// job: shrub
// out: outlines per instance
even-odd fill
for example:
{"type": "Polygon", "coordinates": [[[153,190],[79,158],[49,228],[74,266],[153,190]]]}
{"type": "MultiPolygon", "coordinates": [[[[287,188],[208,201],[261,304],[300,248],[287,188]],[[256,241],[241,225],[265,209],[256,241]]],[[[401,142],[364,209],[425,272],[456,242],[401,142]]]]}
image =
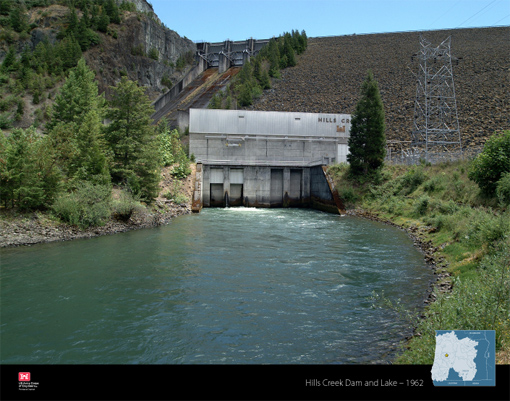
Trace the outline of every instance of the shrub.
{"type": "Polygon", "coordinates": [[[172,186],[172,188],[163,195],[166,198],[173,201],[175,203],[180,204],[189,202],[189,198],[184,194],[182,192],[182,183],[178,180],[174,180],[172,186]]]}
{"type": "Polygon", "coordinates": [[[152,47],[149,51],[148,56],[150,58],[157,61],[159,60],[159,52],[156,48],[152,47]]]}
{"type": "Polygon", "coordinates": [[[501,206],[510,205],[510,172],[503,174],[501,179],[498,181],[496,189],[496,194],[501,205],[501,206]]]}
{"type": "Polygon", "coordinates": [[[161,84],[165,86],[169,89],[171,89],[173,85],[173,84],[170,78],[169,78],[167,74],[164,74],[162,78],[161,79],[161,84]]]}
{"type": "Polygon", "coordinates": [[[425,181],[426,177],[422,167],[414,168],[414,167],[410,169],[402,176],[401,181],[402,190],[404,193],[404,195],[410,194],[413,192],[425,181]]]}
{"type": "Polygon", "coordinates": [[[503,174],[510,172],[510,131],[506,131],[501,134],[493,136],[488,139],[481,154],[473,161],[468,176],[471,180],[475,181],[484,195],[491,197],[496,195],[497,182],[502,178],[503,174]]]}
{"type": "Polygon", "coordinates": [[[95,185],[88,182],[80,182],[76,190],[70,193],[65,193],[58,196],[52,206],[55,215],[63,221],[81,228],[85,228],[92,226],[102,225],[111,216],[111,187],[108,185],[95,185]]]}
{"type": "Polygon", "coordinates": [[[139,202],[139,197],[135,197],[130,193],[124,190],[119,193],[117,198],[112,201],[112,215],[116,218],[121,220],[126,221],[130,218],[133,212],[138,208],[142,207],[139,202]]]}
{"type": "Polygon", "coordinates": [[[139,44],[131,49],[131,54],[135,56],[145,56],[145,54],[144,49],[142,44],[139,44]]]}
{"type": "Polygon", "coordinates": [[[10,114],[8,113],[2,113],[4,114],[0,114],[0,129],[8,129],[12,128],[12,121],[10,118],[10,114]]]}
{"type": "Polygon", "coordinates": [[[414,211],[415,215],[419,216],[423,216],[426,213],[429,206],[430,199],[427,195],[423,195],[415,202],[414,207],[414,211]]]}

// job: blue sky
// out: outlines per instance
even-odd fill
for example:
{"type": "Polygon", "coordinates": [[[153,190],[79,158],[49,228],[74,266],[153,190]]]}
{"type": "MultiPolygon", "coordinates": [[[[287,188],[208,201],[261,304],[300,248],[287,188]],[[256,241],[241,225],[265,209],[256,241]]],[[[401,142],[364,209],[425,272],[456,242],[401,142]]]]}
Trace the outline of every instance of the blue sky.
{"type": "Polygon", "coordinates": [[[296,29],[300,31],[304,29],[309,37],[404,31],[478,27],[501,25],[510,25],[510,0],[148,0],[153,6],[156,13],[165,25],[179,34],[195,41],[219,42],[227,39],[242,40],[252,37],[256,39],[265,39],[296,29]]]}

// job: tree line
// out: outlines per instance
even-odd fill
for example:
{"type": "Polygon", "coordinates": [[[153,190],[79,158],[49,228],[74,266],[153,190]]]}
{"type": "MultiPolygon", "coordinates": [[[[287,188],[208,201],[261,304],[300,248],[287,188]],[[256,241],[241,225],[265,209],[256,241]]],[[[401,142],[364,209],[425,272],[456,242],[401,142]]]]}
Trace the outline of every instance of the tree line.
{"type": "Polygon", "coordinates": [[[100,224],[114,214],[125,216],[130,214],[139,200],[149,204],[158,194],[161,166],[177,163],[174,174],[181,178],[190,173],[189,161],[182,148],[177,130],[170,131],[165,122],[154,127],[151,117],[154,111],[149,99],[135,82],[123,77],[117,85],[112,87],[112,99],[106,102],[103,94],[99,94],[95,75],[82,58],[71,72],[55,100],[50,119],[43,135],[39,135],[33,127],[25,130],[16,128],[9,136],[0,135],[0,202],[7,208],[17,207],[23,210],[50,210],[63,220],[83,227],[100,224]],[[121,200],[113,201],[111,193],[114,184],[123,190],[121,200]]]}
{"type": "Polygon", "coordinates": [[[259,53],[244,65],[241,70],[228,86],[226,91],[217,93],[211,100],[208,108],[219,109],[229,109],[238,107],[246,107],[251,105],[255,99],[261,96],[264,90],[271,88],[271,78],[280,78],[280,70],[297,65],[296,55],[302,54],[307,49],[307,36],[304,30],[300,33],[295,29],[291,33],[287,32],[277,38],[272,38],[267,45],[262,48],[259,53]]]}

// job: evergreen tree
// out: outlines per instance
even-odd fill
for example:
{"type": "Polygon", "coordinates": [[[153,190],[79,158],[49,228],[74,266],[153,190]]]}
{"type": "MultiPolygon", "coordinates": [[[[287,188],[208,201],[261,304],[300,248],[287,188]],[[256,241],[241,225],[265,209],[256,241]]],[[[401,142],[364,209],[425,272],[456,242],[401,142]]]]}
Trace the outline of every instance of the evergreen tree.
{"type": "Polygon", "coordinates": [[[262,89],[270,89],[271,87],[271,82],[268,71],[266,69],[262,74],[261,80],[260,83],[262,89]]]}
{"type": "Polygon", "coordinates": [[[380,95],[377,82],[374,78],[370,70],[362,86],[360,99],[357,104],[351,120],[351,126],[349,142],[349,153],[347,159],[350,164],[350,171],[353,176],[367,175],[378,170],[382,167],[384,161],[386,149],[384,108],[380,95]]]}
{"type": "Polygon", "coordinates": [[[57,158],[62,169],[69,181],[70,187],[74,186],[76,181],[90,181],[103,184],[110,181],[106,152],[106,143],[103,137],[102,128],[102,122],[105,112],[105,101],[103,96],[98,94],[98,88],[94,72],[87,67],[85,60],[81,59],[76,67],[71,70],[69,76],[55,100],[52,117],[47,127],[55,148],[58,152],[57,158]]]}
{"type": "Polygon", "coordinates": [[[17,65],[15,48],[14,46],[10,46],[9,50],[6,55],[4,59],[0,68],[1,73],[2,72],[6,72],[15,71],[17,68],[16,63],[17,65]]]}
{"type": "Polygon", "coordinates": [[[108,15],[110,22],[114,23],[115,24],[120,24],[121,21],[120,16],[119,8],[114,0],[106,0],[106,3],[104,7],[107,15],[108,15]]]}
{"type": "Polygon", "coordinates": [[[279,47],[277,43],[276,39],[272,38],[269,42],[267,46],[268,46],[268,57],[270,65],[269,68],[269,75],[276,78],[279,77],[280,61],[280,54],[279,47]]]}
{"type": "Polygon", "coordinates": [[[111,180],[110,176],[107,156],[106,152],[107,146],[102,130],[102,125],[99,111],[96,108],[86,113],[83,118],[81,124],[77,127],[76,134],[77,152],[72,164],[77,168],[72,172],[76,178],[81,181],[89,181],[95,184],[109,185],[111,180]]]}
{"type": "Polygon", "coordinates": [[[65,36],[72,36],[76,37],[78,28],[79,21],[75,8],[71,8],[68,15],[67,16],[67,27],[65,31],[65,36]]]}
{"type": "Polygon", "coordinates": [[[126,185],[135,193],[141,195],[142,199],[149,201],[158,195],[160,175],[161,156],[153,126],[151,116],[154,110],[149,99],[139,85],[123,76],[121,82],[115,87],[111,87],[113,92],[107,117],[112,121],[106,129],[106,138],[113,152],[113,160],[111,168],[112,177],[115,182],[126,185]]]}
{"type": "Polygon", "coordinates": [[[17,206],[23,209],[41,209],[49,206],[60,188],[60,172],[56,165],[55,151],[47,137],[40,137],[32,127],[26,130],[16,128],[8,138],[3,137],[0,141],[0,180],[1,186],[0,193],[4,206],[17,206]]]}
{"type": "Polygon", "coordinates": [[[252,89],[250,85],[245,83],[246,84],[242,84],[239,95],[239,102],[240,106],[244,107],[249,106],[253,103],[252,89]]]}
{"type": "Polygon", "coordinates": [[[110,22],[110,18],[109,17],[104,10],[103,10],[99,17],[98,16],[97,25],[97,30],[101,32],[106,33],[108,29],[108,26],[110,22]]]}
{"type": "Polygon", "coordinates": [[[16,4],[12,9],[9,16],[10,24],[14,31],[20,33],[28,29],[29,26],[28,21],[28,15],[24,7],[20,4],[16,4]]]}
{"type": "Polygon", "coordinates": [[[287,32],[284,36],[283,43],[283,58],[285,57],[286,59],[284,64],[286,64],[281,68],[291,67],[295,66],[297,63],[295,58],[295,54],[293,46],[293,41],[292,36],[288,33],[287,32]]]}
{"type": "Polygon", "coordinates": [[[59,122],[69,123],[74,122],[79,126],[83,123],[84,116],[91,110],[95,110],[98,114],[99,120],[102,120],[105,110],[106,103],[103,96],[98,94],[98,88],[94,73],[86,64],[85,59],[81,58],[76,67],[71,70],[68,78],[65,82],[55,100],[52,117],[46,128],[51,129],[59,122]]]}
{"type": "Polygon", "coordinates": [[[75,67],[77,63],[82,56],[82,53],[80,45],[73,35],[65,38],[58,44],[57,54],[58,58],[62,61],[62,67],[66,70],[75,67]]]}

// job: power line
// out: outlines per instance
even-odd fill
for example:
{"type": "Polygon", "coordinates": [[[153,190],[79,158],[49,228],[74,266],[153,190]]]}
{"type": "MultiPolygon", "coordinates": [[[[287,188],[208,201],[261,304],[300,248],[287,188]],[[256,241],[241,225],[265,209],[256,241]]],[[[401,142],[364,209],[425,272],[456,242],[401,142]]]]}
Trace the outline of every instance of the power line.
{"type": "Polygon", "coordinates": [[[493,24],[492,26],[498,25],[497,24],[510,16],[510,14],[507,15],[493,24]]]}
{"type": "Polygon", "coordinates": [[[443,14],[434,21],[430,26],[430,28],[438,21],[447,14],[461,2],[463,0],[459,0],[449,9],[443,14]]]}
{"type": "Polygon", "coordinates": [[[456,27],[458,28],[471,19],[477,15],[482,11],[484,10],[498,0],[493,0],[493,1],[474,14],[459,25],[456,27]]]}

